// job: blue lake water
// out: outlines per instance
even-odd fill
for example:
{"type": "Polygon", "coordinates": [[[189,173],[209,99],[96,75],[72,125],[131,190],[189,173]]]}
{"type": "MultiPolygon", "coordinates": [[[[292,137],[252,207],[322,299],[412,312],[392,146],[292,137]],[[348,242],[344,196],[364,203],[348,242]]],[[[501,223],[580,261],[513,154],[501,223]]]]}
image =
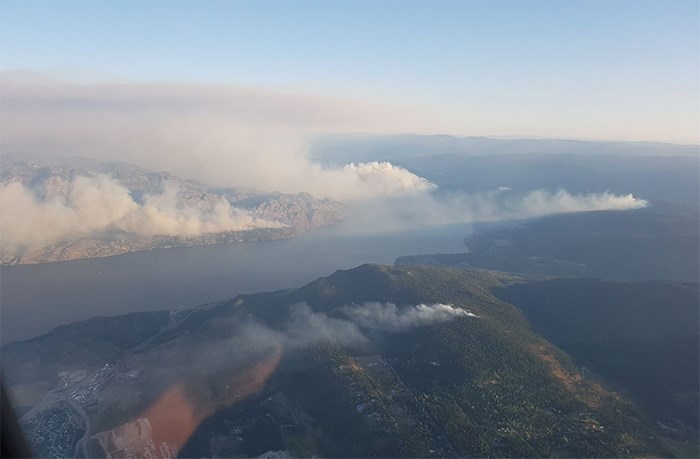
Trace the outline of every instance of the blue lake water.
{"type": "Polygon", "coordinates": [[[392,264],[397,257],[410,254],[464,252],[463,238],[471,232],[469,225],[460,224],[396,233],[365,235],[349,235],[340,227],[320,230],[287,240],[166,249],[132,253],[113,257],[0,268],[0,330],[2,343],[31,338],[60,325],[102,315],[117,315],[129,312],[185,308],[232,297],[239,294],[299,287],[319,277],[328,275],[339,269],[346,269],[365,263],[392,264]]]}

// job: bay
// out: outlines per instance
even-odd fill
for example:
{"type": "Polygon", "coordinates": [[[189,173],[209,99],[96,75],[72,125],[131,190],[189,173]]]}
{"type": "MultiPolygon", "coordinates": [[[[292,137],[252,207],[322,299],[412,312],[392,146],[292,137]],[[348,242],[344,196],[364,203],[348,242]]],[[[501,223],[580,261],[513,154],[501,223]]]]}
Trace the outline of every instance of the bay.
{"type": "Polygon", "coordinates": [[[98,316],[110,316],[142,311],[182,309],[233,297],[239,294],[299,287],[319,277],[326,276],[339,269],[348,269],[364,263],[392,264],[397,257],[412,254],[461,252],[465,250],[463,239],[470,231],[469,225],[459,224],[380,234],[352,234],[341,226],[314,231],[292,239],[152,250],[105,258],[79,260],[33,265],[0,267],[0,339],[2,343],[27,339],[44,333],[57,326],[98,316]]]}

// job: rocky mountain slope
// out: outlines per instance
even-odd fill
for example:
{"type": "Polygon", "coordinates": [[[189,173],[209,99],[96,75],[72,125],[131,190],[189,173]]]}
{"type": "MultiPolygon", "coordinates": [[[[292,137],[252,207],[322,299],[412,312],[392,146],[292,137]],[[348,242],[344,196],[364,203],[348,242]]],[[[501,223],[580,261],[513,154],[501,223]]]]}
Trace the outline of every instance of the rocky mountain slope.
{"type": "Polygon", "coordinates": [[[167,173],[148,170],[125,163],[103,162],[81,158],[36,158],[20,156],[5,156],[0,167],[0,182],[3,204],[3,243],[0,249],[0,262],[4,264],[26,264],[108,256],[147,249],[247,241],[262,241],[292,237],[313,229],[339,222],[342,218],[343,204],[329,199],[318,199],[306,193],[292,194],[264,193],[238,188],[215,188],[190,180],[184,180],[167,173]],[[45,229],[39,240],[32,240],[29,235],[41,226],[45,229]]]}

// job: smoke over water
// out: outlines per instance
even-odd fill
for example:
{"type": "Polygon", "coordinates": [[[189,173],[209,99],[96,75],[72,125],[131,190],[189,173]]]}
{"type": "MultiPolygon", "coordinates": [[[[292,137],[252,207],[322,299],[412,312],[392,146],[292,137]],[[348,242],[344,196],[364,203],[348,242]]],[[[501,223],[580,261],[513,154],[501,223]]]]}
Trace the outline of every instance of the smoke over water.
{"type": "MultiPolygon", "coordinates": [[[[532,191],[518,196],[505,186],[489,194],[444,194],[430,181],[406,169],[387,162],[353,163],[338,167],[325,167],[309,158],[304,149],[310,136],[333,132],[417,132],[440,128],[426,113],[412,109],[309,94],[227,86],[162,85],[150,84],[71,84],[35,78],[31,83],[4,76],[0,91],[2,134],[0,148],[4,153],[32,153],[51,156],[83,156],[100,160],[120,160],[157,170],[166,170],[184,179],[196,179],[213,186],[244,187],[260,191],[307,192],[319,198],[327,197],[347,203],[346,229],[358,232],[394,231],[418,226],[528,218],[564,212],[636,209],[648,204],[630,195],[596,194],[573,195],[567,192],[532,191]]],[[[180,200],[172,188],[136,201],[127,189],[107,177],[75,178],[61,197],[41,199],[20,183],[6,183],[0,187],[3,217],[0,226],[3,251],[30,244],[49,244],[69,238],[109,232],[123,232],[140,236],[166,235],[187,237],[210,233],[280,226],[276,222],[257,219],[223,199],[199,204],[180,200]]]]}
{"type": "Polygon", "coordinates": [[[454,193],[445,194],[436,189],[414,194],[410,196],[395,196],[352,203],[348,209],[344,230],[351,233],[391,232],[424,226],[511,220],[533,218],[554,214],[580,212],[611,210],[627,210],[645,208],[649,203],[645,200],[636,198],[632,194],[616,195],[608,192],[602,193],[572,194],[564,190],[555,191],[537,190],[521,194],[513,192],[508,188],[503,187],[493,192],[468,194],[454,193]]]}

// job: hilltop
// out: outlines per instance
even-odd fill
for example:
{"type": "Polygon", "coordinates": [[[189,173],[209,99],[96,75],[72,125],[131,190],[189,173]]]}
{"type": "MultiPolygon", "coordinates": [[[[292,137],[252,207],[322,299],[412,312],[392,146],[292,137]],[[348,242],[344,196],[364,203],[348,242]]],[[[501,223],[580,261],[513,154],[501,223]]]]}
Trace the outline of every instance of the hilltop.
{"type": "MultiPolygon", "coordinates": [[[[580,368],[569,355],[534,332],[524,312],[493,295],[493,291],[525,282],[514,275],[486,271],[445,269],[422,266],[362,266],[317,280],[299,289],[240,296],[225,302],[176,313],[144,313],[115,318],[102,318],[63,327],[29,341],[3,347],[7,381],[15,393],[27,394],[32,385],[61,386],[49,393],[56,409],[71,412],[70,405],[55,405],[68,397],[81,406],[89,420],[89,432],[76,420],[75,442],[68,449],[89,443],[94,455],[108,437],[98,434],[143,417],[145,410],[171,388],[178,387],[206,418],[180,452],[182,456],[219,455],[258,455],[270,450],[284,450],[295,456],[540,456],[558,455],[608,457],[675,454],[662,445],[658,432],[642,409],[620,392],[580,368]],[[256,362],[264,362],[281,347],[285,353],[263,390],[239,402],[229,384],[256,362]]],[[[31,435],[58,413],[35,407],[24,420],[31,435]]],[[[42,398],[26,399],[24,411],[42,398]]],[[[125,435],[123,428],[109,435],[125,435]]]]}

